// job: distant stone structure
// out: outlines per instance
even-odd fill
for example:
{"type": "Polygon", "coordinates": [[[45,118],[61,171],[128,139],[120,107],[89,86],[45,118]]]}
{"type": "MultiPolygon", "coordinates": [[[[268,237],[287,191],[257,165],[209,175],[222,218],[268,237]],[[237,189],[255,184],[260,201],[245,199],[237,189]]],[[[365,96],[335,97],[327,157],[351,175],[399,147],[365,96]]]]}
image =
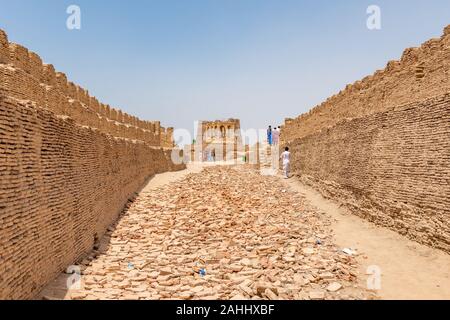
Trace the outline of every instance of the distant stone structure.
{"type": "Polygon", "coordinates": [[[238,159],[238,153],[244,151],[241,134],[240,120],[236,119],[229,119],[222,121],[201,121],[198,126],[197,136],[194,144],[190,146],[191,160],[194,161],[204,162],[209,161],[232,161],[238,159]]]}

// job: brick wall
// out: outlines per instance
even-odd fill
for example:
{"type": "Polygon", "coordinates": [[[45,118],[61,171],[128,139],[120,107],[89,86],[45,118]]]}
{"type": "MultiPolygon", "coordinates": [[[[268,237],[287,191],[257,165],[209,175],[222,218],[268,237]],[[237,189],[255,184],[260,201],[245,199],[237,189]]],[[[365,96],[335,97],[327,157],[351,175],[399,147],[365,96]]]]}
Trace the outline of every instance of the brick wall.
{"type": "Polygon", "coordinates": [[[419,242],[450,252],[450,101],[450,25],[440,38],[427,41],[419,48],[406,49],[400,61],[391,61],[384,70],[355,83],[310,111],[294,119],[287,119],[282,131],[282,143],[290,146],[292,153],[292,169],[305,182],[317,188],[326,196],[340,202],[355,214],[378,224],[389,227],[419,242]]]}
{"type": "Polygon", "coordinates": [[[170,138],[167,134],[161,144],[159,122],[145,122],[102,104],[94,98],[88,96],[86,91],[68,82],[63,74],[55,72],[52,66],[42,64],[38,56],[30,53],[23,47],[8,43],[6,35],[0,31],[0,299],[22,299],[33,298],[47,283],[53,279],[69,265],[74,263],[92,250],[96,238],[100,238],[122,210],[125,204],[149,177],[157,173],[182,169],[183,165],[174,165],[171,160],[170,138]]]}
{"type": "Polygon", "coordinates": [[[58,115],[64,115],[72,117],[78,124],[96,128],[105,133],[121,137],[138,140],[142,140],[153,146],[173,147],[172,136],[167,134],[162,135],[161,131],[166,132],[164,128],[160,126],[159,122],[151,121],[144,121],[100,102],[96,98],[89,95],[88,91],[67,80],[66,75],[56,71],[52,65],[44,64],[38,55],[17,44],[9,43],[6,33],[0,29],[0,80],[1,88],[7,96],[22,100],[35,102],[38,106],[52,111],[58,115]]]}
{"type": "Polygon", "coordinates": [[[333,127],[292,141],[292,170],[297,173],[304,182],[317,188],[326,196],[340,202],[355,214],[378,224],[388,227],[421,243],[450,252],[450,93],[424,101],[394,108],[357,119],[341,121],[333,127]]]}
{"type": "Polygon", "coordinates": [[[444,29],[444,33],[440,38],[427,41],[420,48],[410,48],[405,50],[400,61],[390,61],[384,70],[380,70],[356,83],[349,85],[339,93],[331,97],[324,102],[307,113],[302,115],[295,119],[287,119],[281,137],[283,142],[288,143],[294,140],[333,126],[342,120],[363,117],[377,112],[384,111],[393,106],[401,105],[423,100],[450,91],[450,25],[444,29]]]}

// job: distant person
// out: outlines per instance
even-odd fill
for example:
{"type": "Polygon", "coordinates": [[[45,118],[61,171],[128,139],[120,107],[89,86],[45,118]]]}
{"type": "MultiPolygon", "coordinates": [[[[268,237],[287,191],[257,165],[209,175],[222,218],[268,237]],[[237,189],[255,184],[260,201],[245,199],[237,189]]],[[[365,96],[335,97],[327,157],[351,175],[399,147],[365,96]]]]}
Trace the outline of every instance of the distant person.
{"type": "Polygon", "coordinates": [[[281,135],[281,126],[278,126],[278,133],[279,141],[280,143],[281,135]]]}
{"type": "Polygon", "coordinates": [[[211,151],[208,150],[207,153],[207,160],[208,162],[212,162],[212,156],[211,151]]]}
{"type": "Polygon", "coordinates": [[[272,145],[272,128],[270,125],[267,131],[267,138],[269,145],[272,145]]]}
{"type": "Polygon", "coordinates": [[[282,161],[283,166],[283,170],[284,178],[287,179],[289,178],[290,168],[290,156],[289,147],[286,147],[284,152],[281,154],[280,158],[282,161]]]}
{"type": "Polygon", "coordinates": [[[277,146],[279,144],[279,140],[280,132],[278,128],[275,128],[272,133],[272,139],[273,145],[277,146]]]}
{"type": "Polygon", "coordinates": [[[215,149],[213,149],[211,153],[213,163],[214,162],[216,161],[216,156],[215,149]]]}

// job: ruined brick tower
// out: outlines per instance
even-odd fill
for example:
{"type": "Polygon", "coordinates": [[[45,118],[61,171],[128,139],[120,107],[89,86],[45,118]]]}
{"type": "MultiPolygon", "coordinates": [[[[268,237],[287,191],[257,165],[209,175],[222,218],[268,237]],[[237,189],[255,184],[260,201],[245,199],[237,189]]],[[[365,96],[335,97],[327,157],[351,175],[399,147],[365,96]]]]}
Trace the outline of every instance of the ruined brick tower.
{"type": "Polygon", "coordinates": [[[240,120],[236,119],[229,119],[222,121],[203,121],[199,123],[196,141],[191,147],[191,159],[194,161],[223,161],[237,160],[239,147],[242,146],[242,140],[240,130],[240,120]]]}

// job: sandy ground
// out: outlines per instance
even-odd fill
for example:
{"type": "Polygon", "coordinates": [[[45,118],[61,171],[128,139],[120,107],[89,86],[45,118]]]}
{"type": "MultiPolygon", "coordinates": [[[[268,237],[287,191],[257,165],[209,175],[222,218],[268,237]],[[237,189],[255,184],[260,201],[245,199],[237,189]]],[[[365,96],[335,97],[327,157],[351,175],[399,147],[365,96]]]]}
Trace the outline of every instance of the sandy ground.
{"type": "MultiPolygon", "coordinates": [[[[450,255],[414,242],[388,229],[377,226],[351,214],[331,201],[323,198],[317,191],[304,185],[294,178],[282,181],[305,197],[311,204],[327,214],[333,222],[331,226],[334,234],[334,241],[339,247],[356,249],[358,254],[356,259],[359,263],[358,281],[360,285],[365,287],[369,275],[366,275],[366,271],[369,266],[378,266],[381,271],[381,289],[375,292],[382,299],[450,299],[450,255]]],[[[190,164],[185,171],[164,173],[153,177],[143,189],[141,193],[148,193],[164,185],[181,180],[191,173],[200,173],[204,167],[212,166],[214,164],[190,164]]],[[[67,275],[63,274],[40,293],[39,298],[45,296],[56,299],[68,299],[66,288],[67,275]]]]}
{"type": "Polygon", "coordinates": [[[146,192],[168,184],[174,182],[178,181],[182,179],[188,175],[192,173],[200,173],[204,168],[208,167],[212,167],[218,164],[222,164],[226,165],[226,163],[219,162],[215,163],[199,163],[191,163],[187,164],[187,168],[185,170],[174,172],[167,172],[160,174],[156,175],[150,179],[146,186],[140,192],[146,192]]]}
{"type": "MultiPolygon", "coordinates": [[[[358,260],[361,265],[360,274],[365,275],[369,266],[378,266],[381,271],[381,290],[377,291],[377,295],[382,299],[395,300],[403,299],[414,300],[422,299],[427,300],[450,300],[450,255],[438,250],[427,247],[412,241],[388,229],[377,226],[351,214],[345,209],[340,207],[333,202],[322,197],[320,193],[309,187],[304,185],[293,177],[285,182],[308,198],[314,206],[330,215],[335,221],[331,228],[334,230],[336,243],[344,248],[352,248],[358,251],[358,260]]],[[[361,283],[367,282],[368,275],[360,279],[361,283]]]]}
{"type": "Polygon", "coordinates": [[[116,223],[109,227],[105,235],[89,255],[77,263],[75,267],[81,271],[81,287],[68,291],[66,281],[76,275],[63,274],[43,295],[51,299],[102,300],[156,300],[160,299],[227,300],[279,300],[369,299],[373,297],[363,286],[358,286],[357,261],[343,252],[333,243],[330,218],[311,205],[305,197],[285,186],[277,177],[261,175],[251,167],[237,166],[216,166],[202,170],[202,166],[193,165],[183,172],[172,173],[155,176],[133,201],[129,202],[116,223]]]}
{"type": "Polygon", "coordinates": [[[159,187],[182,179],[189,174],[194,173],[198,173],[202,171],[204,167],[209,165],[197,163],[199,164],[188,164],[186,170],[179,171],[175,172],[168,172],[156,175],[151,179],[150,179],[148,183],[142,190],[142,192],[147,192],[151,190],[155,189],[159,187]]]}
{"type": "MultiPolygon", "coordinates": [[[[157,188],[173,182],[181,180],[188,175],[192,173],[198,173],[202,171],[204,167],[211,165],[207,164],[195,163],[197,164],[188,164],[186,169],[181,171],[173,172],[167,172],[156,175],[150,179],[147,183],[140,191],[140,193],[148,193],[157,188]]],[[[36,299],[55,300],[70,300],[70,294],[67,289],[67,283],[70,276],[65,273],[61,273],[56,279],[52,281],[37,295],[36,299]]]]}

